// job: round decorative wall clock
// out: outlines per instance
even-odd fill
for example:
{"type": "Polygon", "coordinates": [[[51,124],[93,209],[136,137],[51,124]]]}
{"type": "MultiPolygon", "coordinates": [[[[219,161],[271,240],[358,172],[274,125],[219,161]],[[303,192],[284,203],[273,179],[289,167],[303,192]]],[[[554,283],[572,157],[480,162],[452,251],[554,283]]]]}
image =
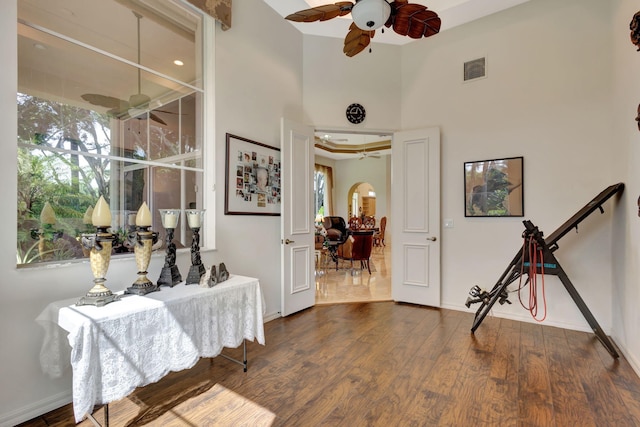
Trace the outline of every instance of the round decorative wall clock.
{"type": "Polygon", "coordinates": [[[366,114],[364,107],[360,104],[356,103],[352,103],[347,107],[346,112],[346,117],[348,121],[354,124],[358,124],[364,121],[366,114]]]}

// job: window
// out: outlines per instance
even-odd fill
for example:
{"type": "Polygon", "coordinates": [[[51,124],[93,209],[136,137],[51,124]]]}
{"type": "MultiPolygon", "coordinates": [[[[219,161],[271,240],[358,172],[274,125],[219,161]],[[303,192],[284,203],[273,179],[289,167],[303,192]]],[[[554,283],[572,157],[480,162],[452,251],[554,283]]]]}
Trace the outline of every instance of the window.
{"type": "MultiPolygon", "coordinates": [[[[94,232],[89,218],[90,210],[102,194],[108,202],[112,213],[112,231],[119,237],[114,248],[115,253],[130,253],[124,237],[134,224],[133,217],[144,200],[153,212],[153,230],[162,231],[158,208],[202,208],[203,168],[203,103],[201,17],[189,8],[170,0],[143,2],[139,0],[85,0],[75,3],[72,11],[61,0],[21,0],[18,4],[18,188],[18,224],[17,265],[84,258],[78,237],[84,232],[94,232]],[[183,66],[175,65],[174,60],[182,60],[183,66]]],[[[192,238],[188,227],[181,220],[175,235],[176,245],[187,246],[192,238]]]]}
{"type": "Polygon", "coordinates": [[[316,219],[324,217],[326,212],[325,206],[325,202],[326,182],[324,173],[323,173],[315,169],[314,174],[314,185],[315,203],[315,207],[316,219]]]}
{"type": "Polygon", "coordinates": [[[332,168],[324,165],[315,164],[314,177],[314,187],[315,201],[314,203],[315,221],[320,222],[323,217],[332,215],[332,196],[331,196],[333,184],[332,173],[332,168]]]}

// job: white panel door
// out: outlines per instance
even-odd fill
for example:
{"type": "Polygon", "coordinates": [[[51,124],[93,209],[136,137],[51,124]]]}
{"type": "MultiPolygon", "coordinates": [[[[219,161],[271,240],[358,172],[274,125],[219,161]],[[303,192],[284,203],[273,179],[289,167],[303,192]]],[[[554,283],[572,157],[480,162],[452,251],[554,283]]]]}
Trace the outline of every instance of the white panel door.
{"type": "Polygon", "coordinates": [[[281,241],[281,279],[282,283],[281,296],[281,315],[286,316],[314,305],[315,301],[314,256],[313,196],[314,146],[314,129],[283,118],[281,125],[281,241]]]}
{"type": "Polygon", "coordinates": [[[392,214],[392,297],[396,301],[439,307],[440,303],[440,139],[439,127],[394,133],[392,151],[392,186],[393,201],[391,210],[392,214]]]}

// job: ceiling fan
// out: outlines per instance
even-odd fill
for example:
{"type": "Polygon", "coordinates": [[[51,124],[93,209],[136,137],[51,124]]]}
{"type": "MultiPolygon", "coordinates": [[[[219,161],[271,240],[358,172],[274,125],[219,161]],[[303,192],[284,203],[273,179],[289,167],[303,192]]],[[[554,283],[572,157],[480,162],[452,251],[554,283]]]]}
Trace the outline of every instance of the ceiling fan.
{"type": "Polygon", "coordinates": [[[285,19],[297,22],[305,22],[324,21],[351,13],[354,22],[349,26],[349,31],[345,39],[343,52],[350,57],[359,53],[367,47],[374,36],[376,29],[384,26],[388,28],[392,27],[396,33],[416,39],[432,36],[440,31],[441,20],[435,12],[428,10],[426,6],[408,2],[408,0],[396,0],[389,3],[387,0],[355,0],[355,2],[349,1],[343,1],[302,10],[288,15],[285,19]]]}
{"type": "MultiPolygon", "coordinates": [[[[148,95],[141,93],[141,70],[137,67],[137,75],[138,93],[130,96],[128,101],[119,99],[114,97],[100,94],[92,94],[90,93],[81,95],[81,98],[91,104],[109,108],[107,115],[121,119],[138,116],[146,112],[149,108],[149,103],[152,101],[148,95]]],[[[140,21],[142,17],[138,12],[132,11],[137,20],[137,64],[140,65],[141,58],[140,41],[140,21]]],[[[168,124],[152,112],[149,112],[149,118],[154,121],[163,125],[168,124]]],[[[162,112],[170,114],[175,113],[155,109],[156,112],[162,112]]]]}
{"type": "Polygon", "coordinates": [[[320,137],[316,136],[316,139],[320,140],[321,143],[324,144],[328,142],[333,143],[342,142],[346,142],[349,140],[345,138],[333,138],[331,135],[325,134],[321,136],[320,137]]]}
{"type": "Polygon", "coordinates": [[[367,152],[365,148],[361,153],[360,151],[360,156],[358,160],[361,160],[367,158],[380,158],[380,153],[378,152],[367,152]]]}

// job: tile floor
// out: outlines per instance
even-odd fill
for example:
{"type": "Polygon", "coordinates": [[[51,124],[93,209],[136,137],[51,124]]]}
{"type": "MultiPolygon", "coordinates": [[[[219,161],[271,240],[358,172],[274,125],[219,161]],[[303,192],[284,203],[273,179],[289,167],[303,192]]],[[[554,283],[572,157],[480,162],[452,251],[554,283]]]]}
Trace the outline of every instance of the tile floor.
{"type": "Polygon", "coordinates": [[[374,247],[370,261],[372,269],[371,275],[366,268],[361,270],[359,262],[353,262],[353,269],[348,268],[349,264],[341,263],[340,268],[337,272],[334,264],[327,255],[319,257],[316,273],[316,304],[327,304],[351,302],[376,301],[391,301],[391,249],[388,245],[383,247],[374,247]]]}

